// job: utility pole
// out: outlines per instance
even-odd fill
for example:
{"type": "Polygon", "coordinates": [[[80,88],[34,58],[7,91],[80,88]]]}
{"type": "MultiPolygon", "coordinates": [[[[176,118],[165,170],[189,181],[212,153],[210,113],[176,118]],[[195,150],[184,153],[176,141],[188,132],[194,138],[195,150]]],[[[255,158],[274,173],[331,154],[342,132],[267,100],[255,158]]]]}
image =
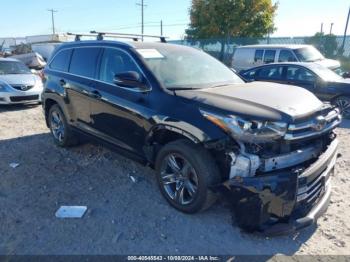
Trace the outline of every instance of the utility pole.
{"type": "Polygon", "coordinates": [[[163,22],[161,19],[160,24],[160,31],[162,37],[163,35],[163,22]]]}
{"type": "Polygon", "coordinates": [[[321,31],[320,31],[322,35],[323,31],[323,23],[321,23],[321,31]]]}
{"type": "Polygon", "coordinates": [[[54,17],[54,13],[59,12],[56,10],[52,9],[48,9],[47,11],[51,12],[52,22],[52,31],[53,37],[55,34],[55,26],[54,17]]]}
{"type": "Polygon", "coordinates": [[[143,38],[144,32],[144,7],[148,6],[144,4],[144,0],[141,0],[141,3],[137,3],[136,5],[141,6],[141,31],[142,36],[141,38],[143,42],[144,38],[144,36],[143,38]]]}
{"type": "Polygon", "coordinates": [[[341,50],[344,51],[345,43],[347,32],[348,26],[350,15],[350,6],[349,9],[346,23],[345,30],[344,34],[343,39],[341,50]]]}
{"type": "Polygon", "coordinates": [[[330,36],[332,33],[332,31],[334,23],[331,23],[330,30],[330,36]]]}

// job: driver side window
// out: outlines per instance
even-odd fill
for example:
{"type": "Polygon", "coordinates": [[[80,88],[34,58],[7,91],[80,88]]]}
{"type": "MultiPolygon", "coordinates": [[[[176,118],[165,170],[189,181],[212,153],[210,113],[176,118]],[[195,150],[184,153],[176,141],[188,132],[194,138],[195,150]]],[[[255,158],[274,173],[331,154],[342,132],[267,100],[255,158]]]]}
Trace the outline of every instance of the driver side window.
{"type": "Polygon", "coordinates": [[[289,66],[287,70],[287,80],[302,82],[315,82],[316,80],[316,76],[308,70],[304,68],[301,67],[289,66]]]}
{"type": "Polygon", "coordinates": [[[140,74],[141,73],[137,66],[130,56],[121,50],[109,48],[105,48],[104,51],[101,62],[100,72],[99,76],[99,80],[109,83],[113,83],[114,78],[116,74],[123,73],[130,71],[134,71],[140,74]]]}

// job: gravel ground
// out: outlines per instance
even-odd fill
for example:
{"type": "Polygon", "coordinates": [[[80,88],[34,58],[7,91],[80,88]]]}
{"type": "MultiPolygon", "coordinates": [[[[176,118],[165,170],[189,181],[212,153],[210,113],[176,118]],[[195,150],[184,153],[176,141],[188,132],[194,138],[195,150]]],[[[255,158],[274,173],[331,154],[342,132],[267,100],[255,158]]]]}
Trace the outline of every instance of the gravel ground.
{"type": "Polygon", "coordinates": [[[45,125],[40,106],[0,107],[0,254],[209,254],[262,254],[270,256],[276,254],[334,254],[350,254],[350,179],[349,175],[350,161],[350,122],[346,120],[338,131],[341,142],[340,151],[342,155],[333,178],[333,190],[331,204],[327,212],[319,221],[317,226],[312,226],[292,235],[274,238],[264,238],[241,232],[237,226],[232,226],[230,212],[225,202],[221,201],[204,213],[193,215],[186,215],[178,212],[169,206],[158,191],[153,171],[102,147],[90,144],[70,149],[62,149],[55,146],[45,125]],[[89,208],[83,219],[56,219],[55,212],[62,205],[85,205],[89,208]],[[21,164],[16,168],[12,168],[8,165],[13,162],[21,164]],[[136,184],[131,180],[130,176],[136,177],[136,184]]]}

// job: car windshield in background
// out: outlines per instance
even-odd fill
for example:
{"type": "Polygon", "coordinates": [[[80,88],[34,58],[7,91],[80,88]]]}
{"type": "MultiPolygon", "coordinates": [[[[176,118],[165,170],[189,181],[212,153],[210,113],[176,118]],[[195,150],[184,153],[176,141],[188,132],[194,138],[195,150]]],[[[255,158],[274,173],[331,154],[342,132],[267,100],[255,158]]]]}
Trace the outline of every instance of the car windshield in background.
{"type": "Polygon", "coordinates": [[[15,74],[31,74],[31,72],[28,67],[26,67],[23,63],[19,62],[11,61],[0,61],[0,75],[15,74]]]}
{"type": "Polygon", "coordinates": [[[325,67],[321,66],[314,66],[312,69],[316,74],[324,80],[327,81],[339,81],[343,80],[343,78],[333,71],[325,67]]]}
{"type": "Polygon", "coordinates": [[[189,89],[206,88],[238,83],[244,83],[235,73],[223,64],[214,58],[201,51],[196,50],[192,48],[177,46],[164,45],[164,47],[157,47],[157,49],[137,49],[146,62],[148,66],[162,84],[169,89],[189,89]]]}
{"type": "Polygon", "coordinates": [[[294,49],[294,52],[298,58],[300,62],[313,62],[321,60],[325,59],[324,58],[324,57],[318,50],[313,47],[304,47],[302,48],[294,49]]]}

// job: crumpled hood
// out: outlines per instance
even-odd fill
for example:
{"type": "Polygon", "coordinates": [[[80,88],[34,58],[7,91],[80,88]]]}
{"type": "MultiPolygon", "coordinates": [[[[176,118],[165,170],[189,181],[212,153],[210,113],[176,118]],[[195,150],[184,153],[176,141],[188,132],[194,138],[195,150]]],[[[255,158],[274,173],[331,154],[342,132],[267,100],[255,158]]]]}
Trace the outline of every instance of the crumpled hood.
{"type": "Polygon", "coordinates": [[[176,95],[202,103],[204,107],[211,106],[215,110],[223,110],[231,113],[251,117],[249,118],[272,120],[283,120],[292,121],[312,114],[322,109],[323,103],[310,92],[302,88],[294,86],[277,84],[268,82],[250,82],[252,83],[236,84],[214,88],[194,90],[186,90],[176,91],[176,95]]]}
{"type": "Polygon", "coordinates": [[[335,69],[339,67],[340,67],[340,62],[336,60],[330,59],[322,59],[324,60],[316,61],[315,63],[322,66],[326,67],[330,69],[335,69]]]}
{"type": "Polygon", "coordinates": [[[40,81],[40,78],[37,76],[33,74],[10,74],[6,75],[0,75],[0,81],[3,82],[4,82],[10,85],[23,85],[34,86],[36,82],[36,81],[40,81]]]}

